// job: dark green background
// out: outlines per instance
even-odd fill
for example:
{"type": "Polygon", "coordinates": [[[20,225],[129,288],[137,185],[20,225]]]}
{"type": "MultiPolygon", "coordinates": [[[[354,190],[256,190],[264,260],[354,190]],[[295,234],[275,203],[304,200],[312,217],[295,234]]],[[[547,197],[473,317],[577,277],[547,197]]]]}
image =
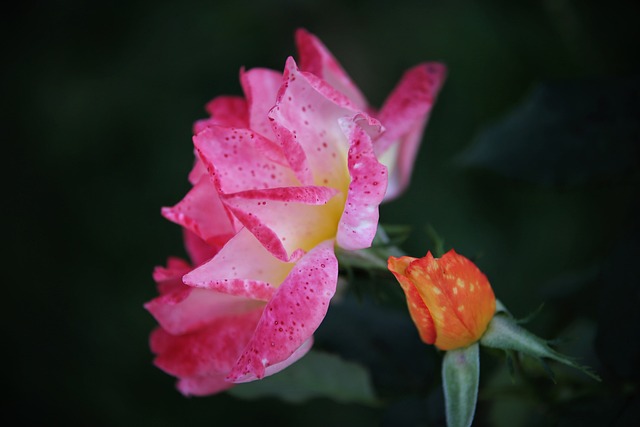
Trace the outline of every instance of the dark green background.
{"type": "MultiPolygon", "coordinates": [[[[95,2],[72,1],[18,2],[2,12],[2,111],[4,264],[3,358],[5,362],[3,417],[18,419],[12,425],[154,426],[195,425],[438,425],[442,415],[436,352],[419,344],[408,323],[408,339],[426,359],[397,361],[421,372],[406,390],[385,380],[385,367],[378,362],[372,376],[389,403],[376,408],[317,399],[303,405],[287,405],[271,398],[248,403],[225,394],[206,398],[184,398],[173,388],[173,379],[152,366],[146,337],[156,323],[141,305],[156,295],[150,271],[169,256],[183,254],[179,228],[160,217],[160,207],[175,204],[189,188],[186,177],[192,163],[191,124],[204,116],[203,104],[219,94],[241,94],[237,76],[241,66],[282,69],[287,55],[295,55],[293,31],[301,26],[321,37],[374,105],[379,106],[406,68],[426,60],[445,61],[450,72],[427,129],[409,192],[381,209],[383,223],[411,225],[414,231],[402,247],[417,257],[433,247],[423,228],[430,223],[445,240],[445,246],[474,259],[488,276],[499,298],[519,317],[546,303],[543,312],[529,327],[544,337],[574,336],[572,352],[603,374],[604,382],[595,388],[587,381],[568,376],[569,387],[535,376],[524,381],[528,394],[518,401],[517,393],[480,401],[476,425],[623,425],[637,417],[639,287],[638,282],[638,123],[628,120],[630,156],[602,174],[576,183],[537,182],[525,173],[505,174],[498,168],[465,168],[456,160],[488,126],[501,120],[543,82],[575,82],[588,77],[608,81],[639,75],[638,9],[632,2],[556,1],[309,1],[161,1],[95,2]]],[[[483,352],[483,387],[503,373],[499,357],[483,352]]],[[[331,325],[350,319],[330,311],[321,341],[331,348],[331,325]]],[[[515,152],[531,142],[514,137],[515,152]]],[[[567,147],[551,145],[548,156],[555,156],[567,147]]]]}

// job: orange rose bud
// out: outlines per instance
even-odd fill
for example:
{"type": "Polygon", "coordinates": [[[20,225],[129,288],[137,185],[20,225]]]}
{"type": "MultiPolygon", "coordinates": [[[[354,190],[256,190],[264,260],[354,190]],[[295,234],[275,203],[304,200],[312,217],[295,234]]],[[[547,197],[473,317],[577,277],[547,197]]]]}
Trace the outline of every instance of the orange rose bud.
{"type": "Polygon", "coordinates": [[[496,306],[495,296],[486,276],[468,259],[452,250],[440,258],[434,258],[429,251],[424,258],[416,258],[405,256],[398,258],[392,257],[388,258],[388,267],[399,282],[405,293],[410,314],[419,332],[421,339],[428,344],[433,344],[441,350],[450,350],[465,347],[479,340],[484,333],[495,312],[496,306]]]}

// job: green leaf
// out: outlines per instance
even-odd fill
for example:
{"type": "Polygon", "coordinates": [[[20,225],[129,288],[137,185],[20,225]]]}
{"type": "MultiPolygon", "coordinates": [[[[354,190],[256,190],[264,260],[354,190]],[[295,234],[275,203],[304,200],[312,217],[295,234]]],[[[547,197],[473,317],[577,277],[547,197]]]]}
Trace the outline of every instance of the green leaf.
{"type": "Polygon", "coordinates": [[[300,360],[281,372],[258,381],[238,385],[227,392],[233,396],[245,399],[252,399],[274,397],[290,403],[301,403],[314,398],[329,398],[342,403],[357,403],[373,405],[377,404],[369,374],[361,365],[346,361],[334,355],[313,350],[300,360]]]}
{"type": "Polygon", "coordinates": [[[478,393],[480,364],[479,357],[479,346],[477,342],[465,348],[447,351],[443,359],[442,372],[447,424],[448,427],[470,427],[474,418],[478,393]]]}
{"type": "Polygon", "coordinates": [[[597,181],[610,181],[633,171],[637,168],[640,155],[640,78],[635,77],[626,79],[596,79],[558,83],[547,83],[538,85],[523,102],[501,120],[483,130],[472,142],[470,146],[458,159],[463,166],[484,168],[508,177],[545,185],[572,186],[597,181]]]}
{"type": "Polygon", "coordinates": [[[488,347],[511,351],[516,351],[541,360],[546,370],[548,367],[543,359],[551,359],[581,371],[595,380],[600,381],[600,377],[588,367],[578,364],[574,359],[562,354],[550,347],[548,341],[538,337],[520,326],[516,320],[508,316],[501,314],[496,314],[491,321],[486,331],[480,340],[480,344],[488,347]]]}

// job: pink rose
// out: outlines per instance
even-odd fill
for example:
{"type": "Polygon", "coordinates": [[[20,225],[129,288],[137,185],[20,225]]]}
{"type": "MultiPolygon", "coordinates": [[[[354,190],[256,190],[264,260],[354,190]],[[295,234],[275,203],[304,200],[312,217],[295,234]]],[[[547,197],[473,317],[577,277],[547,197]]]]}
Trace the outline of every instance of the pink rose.
{"type": "Polygon", "coordinates": [[[379,203],[396,196],[407,186],[422,133],[432,105],[444,79],[445,67],[436,63],[421,64],[408,71],[378,113],[374,112],[331,54],[316,37],[300,29],[295,35],[301,63],[288,58],[283,74],[267,69],[241,70],[240,78],[245,97],[217,97],[206,106],[210,117],[194,124],[196,163],[188,178],[193,187],[179,204],[161,211],[165,217],[183,227],[186,248],[192,263],[170,257],[166,268],[157,267],[154,274],[160,296],[144,305],[161,325],[150,335],[156,366],[179,379],[177,388],[186,395],[206,395],[280,371],[303,356],[312,346],[313,334],[325,316],[337,283],[338,265],[333,246],[354,250],[369,247],[377,229],[379,203]]]}

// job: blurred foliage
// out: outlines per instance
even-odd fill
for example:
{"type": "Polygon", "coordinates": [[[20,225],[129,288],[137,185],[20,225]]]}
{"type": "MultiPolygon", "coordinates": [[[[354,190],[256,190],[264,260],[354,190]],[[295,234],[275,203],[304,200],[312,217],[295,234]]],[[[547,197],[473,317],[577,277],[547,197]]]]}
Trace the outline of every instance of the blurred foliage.
{"type": "Polygon", "coordinates": [[[639,419],[639,277],[637,273],[640,178],[638,156],[639,5],[634,2],[558,0],[512,2],[505,0],[471,1],[368,0],[180,1],[93,2],[76,0],[18,1],[5,7],[0,28],[3,46],[1,131],[5,150],[3,220],[5,228],[8,309],[3,322],[7,394],[3,414],[14,425],[168,426],[181,425],[341,425],[442,426],[444,410],[439,380],[440,353],[422,344],[390,279],[354,273],[360,298],[348,289],[334,303],[316,337],[317,348],[368,369],[380,407],[317,398],[297,405],[270,398],[245,401],[227,393],[207,398],[184,398],[174,389],[174,379],[154,367],[147,340],[155,322],[141,305],[156,294],[150,271],[170,255],[183,255],[179,228],[160,217],[159,207],[175,204],[188,189],[187,175],[192,163],[191,124],[205,115],[203,105],[217,94],[239,94],[238,71],[241,66],[281,69],[287,56],[294,54],[293,31],[302,26],[318,35],[339,59],[373,104],[379,106],[406,68],[425,60],[446,62],[450,73],[426,131],[410,189],[400,198],[381,208],[382,222],[412,228],[401,247],[416,257],[435,249],[425,227],[431,225],[450,247],[474,260],[488,276],[498,297],[519,318],[545,303],[543,311],[526,326],[545,339],[574,334],[565,352],[594,367],[605,379],[599,386],[557,367],[558,385],[528,365],[510,383],[501,355],[482,350],[481,388],[475,426],[628,426],[639,419]],[[462,167],[457,158],[483,148],[473,167],[462,167]],[[602,95],[607,102],[603,121],[589,114],[602,95]],[[567,134],[567,120],[580,122],[581,132],[567,134]],[[372,280],[377,282],[375,296],[365,290],[372,280]]]}
{"type": "Polygon", "coordinates": [[[599,181],[612,182],[621,179],[638,169],[640,161],[640,76],[621,81],[605,78],[559,84],[538,85],[525,101],[511,112],[504,120],[481,132],[471,145],[459,158],[464,166],[484,167],[502,174],[508,177],[556,187],[570,187],[599,181]]]}
{"type": "Polygon", "coordinates": [[[272,375],[261,380],[238,385],[228,391],[231,395],[246,399],[254,399],[268,397],[275,397],[290,403],[302,403],[317,398],[328,398],[343,403],[358,403],[372,405],[376,404],[376,398],[371,383],[369,372],[357,364],[347,362],[336,356],[312,349],[307,355],[277,375],[272,375]]]}

